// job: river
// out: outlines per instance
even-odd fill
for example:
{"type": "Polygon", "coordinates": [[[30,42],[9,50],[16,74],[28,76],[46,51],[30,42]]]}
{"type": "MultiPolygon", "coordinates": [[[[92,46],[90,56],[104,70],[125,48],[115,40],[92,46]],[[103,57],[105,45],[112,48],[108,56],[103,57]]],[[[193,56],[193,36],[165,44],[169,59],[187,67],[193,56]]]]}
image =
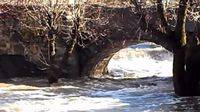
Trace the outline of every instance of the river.
{"type": "Polygon", "coordinates": [[[150,43],[143,43],[138,45],[134,45],[120,51],[112,58],[108,66],[109,74],[99,79],[85,78],[78,80],[60,79],[58,84],[55,84],[48,88],[47,80],[40,78],[15,78],[8,80],[0,80],[0,112],[167,112],[182,111],[191,112],[200,111],[200,97],[179,97],[174,94],[173,89],[171,68],[172,70],[172,54],[168,52],[161,47],[150,43]]]}

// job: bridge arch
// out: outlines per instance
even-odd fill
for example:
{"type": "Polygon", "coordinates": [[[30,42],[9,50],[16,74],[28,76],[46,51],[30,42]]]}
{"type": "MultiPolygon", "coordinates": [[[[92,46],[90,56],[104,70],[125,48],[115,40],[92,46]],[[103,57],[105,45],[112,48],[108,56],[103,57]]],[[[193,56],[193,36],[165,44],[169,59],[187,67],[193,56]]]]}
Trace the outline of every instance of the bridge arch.
{"type": "MultiPolygon", "coordinates": [[[[108,40],[105,40],[99,44],[95,44],[81,51],[82,56],[80,57],[86,57],[82,59],[80,59],[84,61],[82,64],[82,75],[87,75],[90,77],[97,78],[103,76],[103,75],[108,73],[107,67],[110,60],[113,56],[115,54],[119,51],[123,49],[128,47],[129,46],[138,44],[142,42],[152,42],[156,44],[163,46],[158,42],[156,43],[156,41],[151,41],[143,39],[144,40],[139,40],[136,38],[119,38],[117,39],[112,41],[112,42],[108,40]]],[[[165,49],[167,48],[163,45],[165,47],[165,49]]],[[[170,50],[169,48],[168,50],[170,50]]]]}
{"type": "MultiPolygon", "coordinates": [[[[140,21],[141,16],[136,13],[134,13],[130,7],[126,8],[115,8],[96,6],[95,6],[91,9],[96,10],[99,8],[101,9],[99,15],[100,13],[99,17],[101,21],[95,20],[89,20],[88,23],[87,28],[89,32],[92,28],[91,32],[95,32],[94,36],[95,34],[99,39],[95,42],[84,48],[80,50],[79,57],[81,69],[80,70],[82,75],[97,76],[101,75],[107,72],[106,67],[107,66],[109,61],[116,52],[131,45],[133,45],[143,41],[152,42],[158,45],[160,45],[166,49],[172,52],[173,50],[173,40],[171,40],[170,36],[163,32],[158,30],[151,26],[155,26],[156,14],[156,12],[152,12],[152,18],[150,21],[149,26],[146,30],[142,30],[140,25],[138,21],[140,21]],[[105,22],[106,20],[106,24],[101,24],[105,22]],[[94,24],[92,25],[88,24],[90,23],[94,24]]],[[[96,11],[92,11],[92,12],[87,14],[88,18],[92,18],[95,12],[96,11]]]]}
{"type": "Polygon", "coordinates": [[[93,51],[91,51],[89,52],[95,51],[93,52],[97,52],[92,55],[90,55],[91,57],[85,62],[87,63],[83,63],[84,67],[83,68],[83,75],[89,75],[91,77],[99,77],[106,73],[107,73],[107,66],[110,60],[117,51],[118,53],[118,51],[127,47],[134,44],[138,44],[139,42],[140,41],[133,40],[129,41],[123,40],[119,41],[114,42],[116,43],[109,43],[108,41],[107,45],[104,43],[103,47],[101,47],[96,49],[95,50],[96,46],[93,48],[88,49],[93,51]]]}

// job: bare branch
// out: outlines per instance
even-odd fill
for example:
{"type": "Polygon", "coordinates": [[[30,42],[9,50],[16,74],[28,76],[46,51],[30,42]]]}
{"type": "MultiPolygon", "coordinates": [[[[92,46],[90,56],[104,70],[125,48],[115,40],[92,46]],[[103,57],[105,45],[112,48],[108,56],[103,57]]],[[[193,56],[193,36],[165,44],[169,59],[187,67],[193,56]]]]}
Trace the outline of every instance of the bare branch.
{"type": "Polygon", "coordinates": [[[178,42],[180,46],[185,46],[186,44],[186,31],[185,29],[186,19],[188,4],[189,0],[180,0],[179,4],[179,8],[177,18],[177,23],[175,28],[176,38],[180,41],[178,42]]]}
{"type": "Polygon", "coordinates": [[[170,33],[171,31],[171,30],[167,22],[164,12],[164,7],[162,1],[164,0],[157,0],[157,10],[159,17],[161,21],[162,26],[165,28],[166,33],[170,33]]]}

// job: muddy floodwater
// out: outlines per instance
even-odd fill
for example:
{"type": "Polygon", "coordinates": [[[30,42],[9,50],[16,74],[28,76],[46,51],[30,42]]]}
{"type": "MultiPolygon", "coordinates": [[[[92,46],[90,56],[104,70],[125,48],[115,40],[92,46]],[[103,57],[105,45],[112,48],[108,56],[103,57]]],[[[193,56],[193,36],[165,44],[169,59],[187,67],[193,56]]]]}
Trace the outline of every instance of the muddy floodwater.
{"type": "Polygon", "coordinates": [[[179,97],[174,94],[173,89],[171,68],[172,70],[172,54],[171,54],[159,46],[153,45],[149,43],[142,43],[144,44],[135,45],[121,51],[112,58],[108,66],[109,74],[108,74],[100,79],[83,78],[78,80],[63,79],[59,79],[59,83],[49,86],[46,79],[38,78],[15,78],[8,80],[0,80],[0,112],[168,112],[173,111],[188,112],[200,112],[200,97],[179,97]]]}

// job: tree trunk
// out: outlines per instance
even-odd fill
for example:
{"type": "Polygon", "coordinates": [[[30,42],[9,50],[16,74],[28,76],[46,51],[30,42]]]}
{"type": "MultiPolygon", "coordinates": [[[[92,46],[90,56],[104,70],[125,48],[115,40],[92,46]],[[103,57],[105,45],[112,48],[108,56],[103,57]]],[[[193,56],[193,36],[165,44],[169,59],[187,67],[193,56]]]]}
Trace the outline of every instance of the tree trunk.
{"type": "Polygon", "coordinates": [[[71,50],[73,51],[69,51],[69,49],[66,49],[65,55],[64,55],[61,63],[62,71],[63,72],[65,76],[63,77],[70,78],[79,78],[80,76],[80,70],[79,65],[80,67],[79,63],[80,65],[79,60],[78,50],[77,46],[74,46],[73,50],[72,48],[71,50]]]}
{"type": "Polygon", "coordinates": [[[64,77],[69,78],[79,78],[81,76],[80,69],[80,61],[79,59],[80,57],[78,53],[78,49],[79,45],[78,46],[79,31],[80,19],[81,18],[77,17],[74,22],[74,26],[71,33],[71,40],[69,41],[67,47],[66,45],[66,50],[61,63],[62,69],[66,76],[64,77]]]}
{"type": "Polygon", "coordinates": [[[187,42],[187,43],[186,47],[181,47],[181,48],[174,51],[173,70],[173,80],[175,93],[180,96],[195,96],[200,95],[200,89],[199,85],[200,77],[200,69],[199,71],[200,63],[200,46],[198,45],[198,41],[195,40],[194,37],[190,37],[187,42]],[[191,41],[193,42],[190,42],[191,41]]]}
{"type": "Polygon", "coordinates": [[[55,34],[54,35],[52,31],[49,31],[48,36],[48,60],[50,64],[53,64],[55,61],[56,49],[55,46],[56,48],[55,42],[56,44],[55,39],[56,39],[55,34]]]}
{"type": "Polygon", "coordinates": [[[58,81],[58,77],[59,71],[58,73],[58,68],[55,67],[55,60],[56,50],[56,46],[55,42],[56,43],[55,41],[56,37],[53,31],[54,30],[50,30],[48,33],[48,60],[49,66],[45,66],[47,67],[46,74],[47,72],[47,76],[49,83],[50,84],[59,82],[58,81]]]}
{"type": "Polygon", "coordinates": [[[175,93],[178,95],[183,96],[189,95],[188,90],[190,88],[186,88],[187,84],[185,80],[187,80],[186,77],[187,74],[186,69],[186,62],[185,64],[186,57],[185,59],[186,51],[186,46],[187,42],[186,41],[187,37],[185,27],[186,20],[186,16],[187,10],[188,0],[180,0],[179,2],[179,6],[177,18],[177,23],[175,29],[174,42],[175,40],[174,51],[173,49],[174,53],[173,68],[173,81],[175,93]]]}
{"type": "Polygon", "coordinates": [[[197,39],[194,35],[190,35],[192,36],[189,36],[187,43],[185,54],[186,54],[185,60],[186,72],[187,76],[186,74],[186,80],[187,78],[186,82],[185,82],[190,93],[189,95],[200,95],[199,88],[200,90],[199,85],[200,73],[199,69],[200,63],[200,51],[199,53],[200,49],[199,42],[198,37],[197,39]]]}
{"type": "Polygon", "coordinates": [[[186,76],[185,71],[185,48],[181,48],[174,51],[173,59],[174,57],[173,62],[173,78],[174,90],[176,94],[181,96],[186,95],[185,86],[185,74],[186,76]]]}

